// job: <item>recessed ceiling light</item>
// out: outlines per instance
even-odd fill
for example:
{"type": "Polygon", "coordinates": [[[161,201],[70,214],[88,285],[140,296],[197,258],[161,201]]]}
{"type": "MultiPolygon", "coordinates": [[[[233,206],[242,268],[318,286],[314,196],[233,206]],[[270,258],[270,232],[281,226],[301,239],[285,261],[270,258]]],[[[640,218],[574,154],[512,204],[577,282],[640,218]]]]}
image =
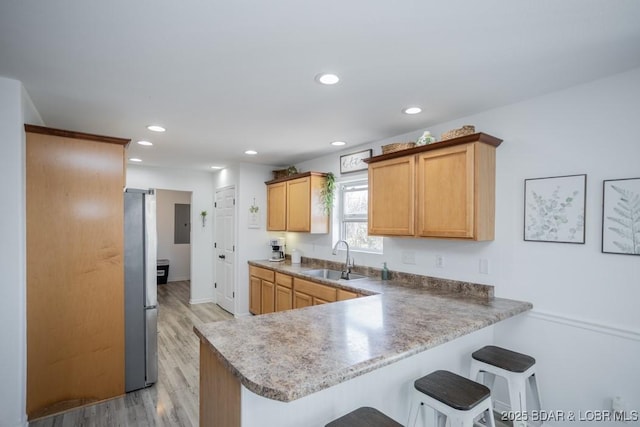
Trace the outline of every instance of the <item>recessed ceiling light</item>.
{"type": "Polygon", "coordinates": [[[342,141],[335,141],[330,143],[332,144],[330,145],[337,146],[342,146],[346,145],[346,142],[342,141]]]}
{"type": "Polygon", "coordinates": [[[142,160],[138,158],[129,158],[129,161],[134,162],[142,162],[142,160]]]}
{"type": "Polygon", "coordinates": [[[211,166],[211,169],[218,170],[225,168],[222,166],[211,166]]]}
{"type": "Polygon", "coordinates": [[[149,125],[148,124],[147,129],[156,132],[164,132],[167,130],[163,127],[158,125],[149,125]]]}
{"type": "Polygon", "coordinates": [[[419,107],[415,106],[411,107],[408,107],[402,110],[403,113],[411,115],[420,113],[423,110],[419,107]]]}
{"type": "Polygon", "coordinates": [[[247,155],[256,155],[258,154],[257,151],[253,150],[246,150],[244,153],[247,155]]]}
{"type": "Polygon", "coordinates": [[[318,82],[325,85],[332,85],[338,83],[340,79],[337,75],[328,73],[324,73],[322,74],[318,74],[315,79],[318,82]]]}
{"type": "Polygon", "coordinates": [[[137,142],[139,145],[148,146],[152,146],[153,144],[152,142],[144,140],[139,140],[141,141],[137,141],[137,142]]]}

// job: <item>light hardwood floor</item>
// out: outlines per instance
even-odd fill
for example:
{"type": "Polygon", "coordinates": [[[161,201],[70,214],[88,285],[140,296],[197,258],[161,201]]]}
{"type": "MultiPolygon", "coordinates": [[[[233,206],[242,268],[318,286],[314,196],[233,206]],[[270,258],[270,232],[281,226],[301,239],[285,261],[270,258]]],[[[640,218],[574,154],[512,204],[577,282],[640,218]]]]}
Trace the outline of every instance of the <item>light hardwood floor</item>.
{"type": "Polygon", "coordinates": [[[189,281],[180,281],[158,286],[159,319],[158,324],[158,360],[159,364],[158,383],[148,388],[129,393],[122,397],[31,422],[29,427],[127,426],[198,426],[199,348],[198,339],[193,331],[193,325],[230,319],[231,315],[212,303],[189,305],[189,281]]]}

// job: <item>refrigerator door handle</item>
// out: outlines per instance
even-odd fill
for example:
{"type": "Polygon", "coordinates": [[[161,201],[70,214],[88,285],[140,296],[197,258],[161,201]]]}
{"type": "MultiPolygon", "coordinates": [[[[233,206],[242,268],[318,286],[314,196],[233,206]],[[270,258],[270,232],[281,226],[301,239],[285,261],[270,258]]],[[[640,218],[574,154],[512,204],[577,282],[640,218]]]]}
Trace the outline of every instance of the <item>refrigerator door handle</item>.
{"type": "Polygon", "coordinates": [[[146,380],[145,381],[147,386],[157,382],[158,374],[158,355],[157,351],[158,339],[157,319],[158,313],[158,309],[154,307],[145,309],[146,324],[145,343],[146,373],[145,371],[146,380]]]}

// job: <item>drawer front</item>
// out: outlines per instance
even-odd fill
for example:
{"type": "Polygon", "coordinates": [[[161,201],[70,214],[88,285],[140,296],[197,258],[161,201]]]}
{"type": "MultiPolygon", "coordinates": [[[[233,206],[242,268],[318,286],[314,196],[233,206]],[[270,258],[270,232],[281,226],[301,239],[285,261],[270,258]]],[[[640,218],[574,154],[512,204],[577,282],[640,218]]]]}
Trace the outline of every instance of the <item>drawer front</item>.
{"type": "Polygon", "coordinates": [[[277,284],[284,287],[291,288],[293,287],[293,277],[288,275],[277,272],[275,274],[275,280],[277,284]]]}
{"type": "Polygon", "coordinates": [[[263,268],[252,266],[251,265],[249,269],[250,275],[256,277],[273,283],[274,281],[275,272],[274,271],[263,268]]]}
{"type": "Polygon", "coordinates": [[[332,302],[336,301],[336,288],[311,282],[306,280],[295,278],[294,281],[294,286],[295,290],[321,299],[328,302],[332,302]]]}
{"type": "Polygon", "coordinates": [[[358,294],[354,292],[341,289],[337,289],[337,300],[340,301],[356,298],[358,297],[358,294]]]}

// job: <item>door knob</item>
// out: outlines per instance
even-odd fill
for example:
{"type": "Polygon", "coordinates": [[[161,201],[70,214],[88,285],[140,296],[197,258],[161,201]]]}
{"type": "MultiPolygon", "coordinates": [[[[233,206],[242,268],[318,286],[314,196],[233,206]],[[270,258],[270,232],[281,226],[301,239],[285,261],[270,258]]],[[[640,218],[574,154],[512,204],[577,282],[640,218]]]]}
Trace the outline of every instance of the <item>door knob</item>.
{"type": "Polygon", "coordinates": [[[218,258],[223,259],[227,258],[226,257],[225,255],[219,255],[218,258]]]}

